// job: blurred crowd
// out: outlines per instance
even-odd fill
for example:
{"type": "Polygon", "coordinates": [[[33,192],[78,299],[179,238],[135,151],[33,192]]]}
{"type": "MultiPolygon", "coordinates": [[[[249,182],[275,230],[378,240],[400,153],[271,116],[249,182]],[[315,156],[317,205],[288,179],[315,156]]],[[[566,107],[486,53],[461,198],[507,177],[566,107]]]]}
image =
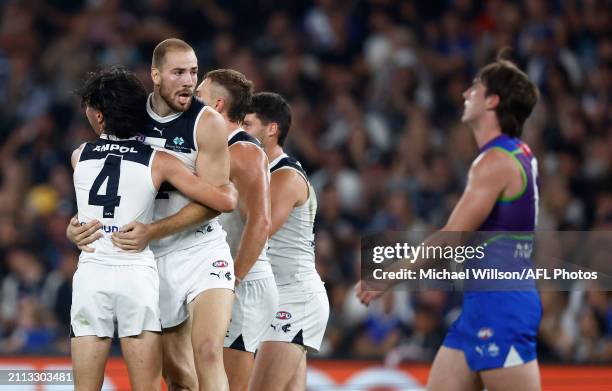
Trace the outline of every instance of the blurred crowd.
{"type": "MultiPolygon", "coordinates": [[[[562,1],[382,0],[190,0],[103,0],[0,0],[0,353],[67,353],[72,276],[78,264],[78,251],[65,239],[65,228],[75,209],[69,155],[81,142],[95,138],[73,93],[87,72],[104,65],[122,64],[135,71],[150,90],[149,66],[153,47],[167,37],[182,37],[196,49],[201,72],[216,68],[237,68],[253,81],[257,91],[269,90],[283,94],[293,107],[293,125],[285,148],[301,161],[318,193],[319,207],[315,230],[317,267],[329,290],[331,316],[321,356],[384,358],[389,365],[405,360],[431,360],[448,326],[460,310],[461,296],[444,292],[393,292],[366,310],[355,300],[352,287],[359,278],[360,236],[374,231],[431,229],[442,226],[464,188],[468,168],[478,151],[469,129],[459,122],[463,106],[462,94],[480,67],[493,59],[501,48],[510,46],[515,60],[540,88],[541,98],[522,134],[539,160],[541,185],[539,230],[611,230],[612,224],[612,6],[609,0],[562,1]]],[[[586,288],[578,292],[542,291],[544,313],[539,340],[541,361],[612,362],[612,298],[609,292],[586,288]]]]}

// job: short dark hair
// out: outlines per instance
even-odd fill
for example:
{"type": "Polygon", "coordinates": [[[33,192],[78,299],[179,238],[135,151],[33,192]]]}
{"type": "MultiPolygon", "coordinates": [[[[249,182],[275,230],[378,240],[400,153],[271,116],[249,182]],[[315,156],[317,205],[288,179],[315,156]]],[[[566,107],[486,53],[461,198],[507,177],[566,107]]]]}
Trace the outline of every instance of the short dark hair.
{"type": "Polygon", "coordinates": [[[254,95],[253,98],[250,112],[256,114],[260,121],[265,125],[266,125],[272,122],[277,123],[279,130],[278,145],[283,146],[289,131],[291,124],[291,110],[290,106],[282,96],[276,93],[268,92],[262,92],[254,95]]]}
{"type": "Polygon", "coordinates": [[[524,72],[519,69],[513,62],[501,58],[501,52],[496,61],[487,65],[480,70],[477,77],[483,84],[486,88],[485,97],[494,94],[499,96],[499,103],[495,109],[502,132],[512,137],[520,137],[522,133],[523,124],[529,116],[537,102],[538,96],[537,88],[524,72]]]}
{"type": "Polygon", "coordinates": [[[77,93],[81,98],[81,104],[97,109],[104,115],[105,133],[114,135],[119,138],[123,139],[131,137],[143,131],[147,121],[146,112],[147,91],[139,79],[131,72],[122,67],[115,66],[110,68],[88,73],[85,81],[77,93]]]}
{"type": "Polygon", "coordinates": [[[253,94],[253,83],[247,79],[245,75],[235,70],[229,69],[218,69],[207,72],[204,77],[204,80],[209,79],[214,83],[223,87],[229,94],[228,110],[227,110],[229,119],[234,122],[242,122],[249,108],[253,94]]]}
{"type": "Polygon", "coordinates": [[[151,68],[161,68],[164,62],[166,54],[171,51],[193,51],[193,48],[189,44],[182,40],[177,38],[170,38],[161,42],[155,47],[153,52],[152,59],[151,68]]]}

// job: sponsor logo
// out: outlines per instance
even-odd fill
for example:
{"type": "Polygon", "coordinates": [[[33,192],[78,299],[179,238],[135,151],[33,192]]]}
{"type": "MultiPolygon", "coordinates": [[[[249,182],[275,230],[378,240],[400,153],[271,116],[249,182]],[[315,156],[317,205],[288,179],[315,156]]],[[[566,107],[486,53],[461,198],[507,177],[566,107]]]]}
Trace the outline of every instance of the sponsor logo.
{"type": "Polygon", "coordinates": [[[138,153],[138,151],[133,147],[122,146],[115,144],[105,144],[103,145],[99,145],[93,148],[92,151],[99,152],[108,152],[117,151],[121,153],[138,153]]]}
{"type": "Polygon", "coordinates": [[[484,352],[482,348],[483,347],[477,346],[476,345],[475,350],[478,351],[476,352],[480,354],[480,356],[484,356],[484,352]]]}
{"type": "Polygon", "coordinates": [[[220,280],[221,278],[221,272],[216,273],[212,272],[208,273],[211,275],[213,275],[219,278],[220,280]]]}
{"type": "Polygon", "coordinates": [[[477,337],[482,340],[487,340],[493,336],[494,334],[493,330],[490,328],[481,328],[478,332],[477,337]]]}
{"type": "MultiPolygon", "coordinates": [[[[106,233],[112,233],[120,231],[118,226],[110,225],[103,225],[100,229],[106,233]]],[[[86,224],[86,222],[80,222],[81,227],[82,226],[86,224]]]]}
{"type": "Polygon", "coordinates": [[[111,226],[103,225],[102,230],[106,233],[111,233],[120,231],[118,226],[111,226]]]}
{"type": "Polygon", "coordinates": [[[291,317],[292,317],[290,313],[285,311],[278,311],[276,314],[276,319],[285,320],[291,319],[291,317]]]}
{"type": "Polygon", "coordinates": [[[159,132],[160,136],[163,136],[163,133],[162,133],[164,129],[164,128],[161,129],[155,126],[154,125],[153,130],[159,132]]]}
{"type": "Polygon", "coordinates": [[[223,268],[228,266],[229,264],[227,261],[223,260],[218,260],[212,263],[213,268],[214,267],[219,268],[223,268]]]}
{"type": "Polygon", "coordinates": [[[175,137],[173,140],[174,144],[180,146],[184,144],[184,139],[181,137],[175,137]]]}

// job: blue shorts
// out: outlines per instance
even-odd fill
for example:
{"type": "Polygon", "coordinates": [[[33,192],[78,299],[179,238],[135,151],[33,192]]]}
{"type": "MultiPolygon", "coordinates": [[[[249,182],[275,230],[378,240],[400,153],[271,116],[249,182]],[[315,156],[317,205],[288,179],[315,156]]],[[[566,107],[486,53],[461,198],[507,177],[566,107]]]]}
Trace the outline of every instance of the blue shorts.
{"type": "Polygon", "coordinates": [[[466,292],[464,298],[464,304],[462,313],[449,330],[443,344],[447,347],[463,351],[467,362],[472,371],[479,371],[520,365],[536,359],[536,337],[542,315],[542,309],[538,291],[505,291],[503,292],[466,292]]]}

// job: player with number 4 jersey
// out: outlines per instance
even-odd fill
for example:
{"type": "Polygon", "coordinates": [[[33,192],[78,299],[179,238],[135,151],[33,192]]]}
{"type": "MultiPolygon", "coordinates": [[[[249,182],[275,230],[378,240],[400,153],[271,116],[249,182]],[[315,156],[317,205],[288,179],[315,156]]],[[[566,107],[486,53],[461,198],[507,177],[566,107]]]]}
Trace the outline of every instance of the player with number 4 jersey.
{"type": "Polygon", "coordinates": [[[137,134],[147,122],[144,107],[147,92],[134,75],[119,67],[90,74],[80,93],[88,120],[100,139],[82,145],[72,154],[72,161],[79,220],[83,225],[94,219],[102,223],[102,238],[91,245],[94,251],[81,253],[78,269],[74,276],[71,315],[72,352],[76,389],[101,389],[104,375],[104,367],[116,326],[134,390],[154,390],[160,388],[161,364],[161,351],[159,297],[159,281],[155,259],[149,247],[139,252],[124,251],[113,245],[110,236],[123,225],[133,220],[150,222],[153,216],[154,201],[161,184],[167,181],[187,196],[212,208],[222,211],[232,211],[236,202],[235,192],[231,186],[216,187],[197,177],[179,160],[164,152],[155,150],[137,139],[137,134]]]}

